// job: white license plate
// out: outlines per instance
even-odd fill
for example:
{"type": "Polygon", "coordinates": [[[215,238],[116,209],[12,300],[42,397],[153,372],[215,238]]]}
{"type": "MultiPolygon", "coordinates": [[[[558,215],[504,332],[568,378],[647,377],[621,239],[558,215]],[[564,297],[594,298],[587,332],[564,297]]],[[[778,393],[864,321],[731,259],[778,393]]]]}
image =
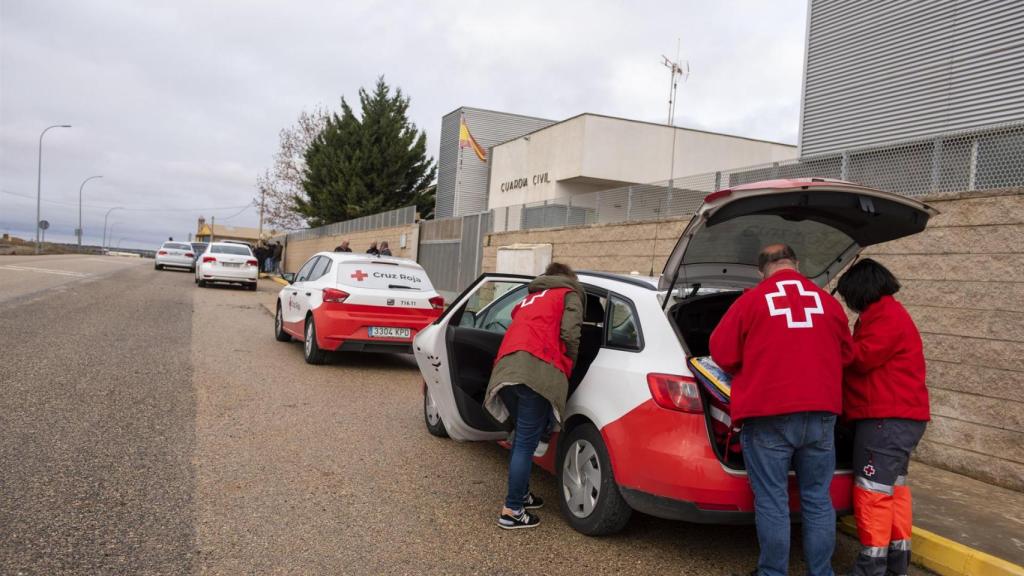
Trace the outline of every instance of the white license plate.
{"type": "Polygon", "coordinates": [[[225,262],[221,264],[225,267],[235,268],[239,268],[243,265],[241,263],[237,263],[225,262]]]}
{"type": "Polygon", "coordinates": [[[411,328],[379,327],[369,327],[368,332],[370,337],[381,338],[399,338],[406,339],[411,337],[411,328]]]}

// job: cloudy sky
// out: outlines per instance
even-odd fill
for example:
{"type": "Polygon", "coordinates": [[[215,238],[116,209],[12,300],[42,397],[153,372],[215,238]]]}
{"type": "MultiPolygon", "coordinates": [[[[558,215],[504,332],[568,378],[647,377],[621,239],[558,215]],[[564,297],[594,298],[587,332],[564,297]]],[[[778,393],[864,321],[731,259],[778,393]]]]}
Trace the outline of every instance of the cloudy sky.
{"type": "Polygon", "coordinates": [[[343,95],[352,103],[360,86],[370,86],[380,73],[412,97],[411,119],[427,133],[430,154],[436,158],[441,115],[464,105],[559,119],[587,111],[650,121],[664,121],[669,73],[660,64],[661,54],[675,55],[678,38],[692,72],[682,87],[676,122],[681,125],[796,144],[804,47],[806,0],[677,0],[658,2],[524,0],[516,2],[293,0],[178,0],[171,2],[116,0],[0,0],[0,231],[32,238],[34,231],[38,137],[51,124],[72,124],[72,129],[52,129],[45,135],[42,171],[43,217],[52,223],[47,239],[72,241],[77,222],[77,197],[81,180],[100,173],[105,177],[86,184],[83,216],[86,242],[99,243],[108,208],[124,207],[110,215],[112,245],[150,247],[169,236],[184,240],[201,214],[227,224],[256,226],[257,213],[251,204],[255,176],[270,165],[280,128],[291,124],[299,112],[319,104],[335,107],[343,95]]]}

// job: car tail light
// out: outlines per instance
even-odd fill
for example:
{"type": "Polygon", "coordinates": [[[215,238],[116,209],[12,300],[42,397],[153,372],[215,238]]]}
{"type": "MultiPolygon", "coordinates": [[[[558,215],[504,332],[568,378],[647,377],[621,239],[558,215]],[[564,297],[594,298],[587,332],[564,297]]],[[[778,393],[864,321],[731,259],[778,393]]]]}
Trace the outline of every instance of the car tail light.
{"type": "Polygon", "coordinates": [[[188,252],[187,251],[184,255],[185,257],[192,258],[195,256],[194,253],[188,252]]]}
{"type": "Polygon", "coordinates": [[[433,309],[438,310],[443,310],[445,303],[443,296],[436,296],[429,299],[429,301],[433,309]]]}
{"type": "Polygon", "coordinates": [[[658,405],[667,409],[691,413],[703,413],[702,402],[696,381],[690,377],[666,374],[650,373],[647,377],[649,387],[653,398],[658,405]]]}
{"type": "Polygon", "coordinates": [[[159,255],[167,255],[167,252],[165,250],[161,250],[156,253],[159,255]]]}
{"type": "Polygon", "coordinates": [[[248,259],[246,262],[247,265],[252,266],[256,266],[258,265],[258,261],[255,259],[248,259]]]}
{"type": "Polygon", "coordinates": [[[212,256],[204,256],[202,260],[204,264],[205,263],[212,262],[217,262],[216,257],[212,256]]]}
{"type": "Polygon", "coordinates": [[[323,291],[323,301],[327,303],[342,303],[350,296],[349,293],[333,288],[325,288],[323,291]]]}

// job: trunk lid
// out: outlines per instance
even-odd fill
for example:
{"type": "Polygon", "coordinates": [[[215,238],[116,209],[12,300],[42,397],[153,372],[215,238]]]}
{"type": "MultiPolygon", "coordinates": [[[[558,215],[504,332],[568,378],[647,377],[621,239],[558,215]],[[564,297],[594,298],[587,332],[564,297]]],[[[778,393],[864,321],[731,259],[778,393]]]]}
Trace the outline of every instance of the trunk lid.
{"type": "Polygon", "coordinates": [[[355,291],[348,302],[402,308],[434,309],[431,299],[437,296],[425,270],[413,262],[403,260],[383,258],[375,259],[357,259],[340,262],[336,277],[341,290],[360,289],[355,291]]]}
{"type": "Polygon", "coordinates": [[[934,209],[914,199],[837,180],[812,178],[757,182],[726,189],[708,195],[683,232],[667,261],[658,285],[661,290],[669,290],[677,285],[746,288],[760,282],[757,261],[761,247],[774,243],[786,243],[793,247],[799,259],[801,272],[821,287],[826,285],[865,247],[915,234],[924,229],[930,217],[939,213],[934,209]]]}

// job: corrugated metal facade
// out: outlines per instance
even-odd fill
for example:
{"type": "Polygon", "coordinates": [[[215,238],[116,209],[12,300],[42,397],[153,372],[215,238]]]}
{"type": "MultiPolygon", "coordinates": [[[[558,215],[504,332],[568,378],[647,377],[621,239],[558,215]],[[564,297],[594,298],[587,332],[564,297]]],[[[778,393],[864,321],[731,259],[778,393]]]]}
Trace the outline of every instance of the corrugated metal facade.
{"type": "Polygon", "coordinates": [[[462,150],[460,166],[459,131],[460,115],[465,114],[467,125],[476,142],[488,152],[491,147],[555,123],[550,120],[466,107],[461,107],[443,117],[438,158],[438,178],[435,213],[435,218],[441,218],[478,213],[487,210],[488,164],[478,159],[471,149],[462,150]]]}
{"type": "Polygon", "coordinates": [[[810,0],[801,130],[801,156],[805,156],[1024,119],[1024,1],[1005,0],[810,0]]]}

